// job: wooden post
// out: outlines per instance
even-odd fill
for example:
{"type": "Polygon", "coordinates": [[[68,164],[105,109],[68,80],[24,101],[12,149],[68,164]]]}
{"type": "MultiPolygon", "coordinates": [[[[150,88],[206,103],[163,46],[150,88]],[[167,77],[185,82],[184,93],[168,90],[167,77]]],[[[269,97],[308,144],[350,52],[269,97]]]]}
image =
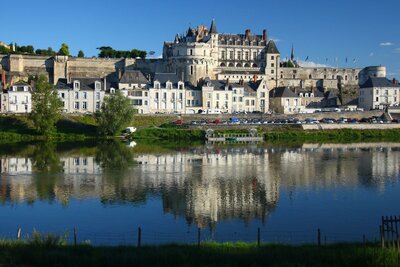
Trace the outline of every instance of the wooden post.
{"type": "Polygon", "coordinates": [[[385,246],[384,235],[383,227],[381,224],[379,227],[380,231],[381,241],[382,248],[386,247],[385,246]]]}
{"type": "Polygon", "coordinates": [[[20,240],[21,234],[21,228],[19,227],[17,231],[17,234],[16,239],[19,240],[20,240]]]}
{"type": "Polygon", "coordinates": [[[77,233],[76,226],[74,226],[74,247],[78,246],[77,245],[77,233]]]}
{"type": "Polygon", "coordinates": [[[257,245],[259,249],[260,247],[260,229],[258,226],[257,237],[257,245]]]}
{"type": "Polygon", "coordinates": [[[139,247],[140,249],[141,245],[141,234],[142,232],[141,227],[138,227],[138,236],[137,247],[139,247]]]}
{"type": "Polygon", "coordinates": [[[321,246],[321,232],[319,228],[318,227],[317,234],[317,238],[318,246],[321,246]]]}
{"type": "Polygon", "coordinates": [[[197,235],[197,243],[199,247],[201,243],[201,230],[202,229],[198,228],[197,235]]]}

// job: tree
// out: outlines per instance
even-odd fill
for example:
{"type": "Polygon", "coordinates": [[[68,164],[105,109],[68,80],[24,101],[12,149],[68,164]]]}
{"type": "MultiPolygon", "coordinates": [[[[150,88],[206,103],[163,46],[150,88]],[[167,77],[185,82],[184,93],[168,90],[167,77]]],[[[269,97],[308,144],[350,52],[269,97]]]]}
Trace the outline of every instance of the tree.
{"type": "Polygon", "coordinates": [[[83,51],[81,50],[80,49],[77,56],[80,58],[84,58],[85,56],[83,51]]]}
{"type": "Polygon", "coordinates": [[[70,55],[69,50],[69,46],[65,43],[64,42],[61,46],[60,50],[58,52],[59,55],[68,56],[70,55]]]}
{"type": "Polygon", "coordinates": [[[98,130],[99,134],[104,135],[108,135],[112,136],[119,132],[131,122],[133,118],[134,110],[133,106],[131,105],[130,100],[123,95],[118,91],[107,98],[105,98],[100,111],[96,113],[96,120],[98,124],[98,130]]]}
{"type": "Polygon", "coordinates": [[[36,87],[32,94],[33,109],[31,116],[33,122],[38,133],[42,134],[47,137],[49,137],[55,133],[56,129],[55,125],[60,118],[61,112],[62,103],[58,96],[54,86],[48,83],[47,79],[44,75],[40,75],[36,82],[36,87]]]}

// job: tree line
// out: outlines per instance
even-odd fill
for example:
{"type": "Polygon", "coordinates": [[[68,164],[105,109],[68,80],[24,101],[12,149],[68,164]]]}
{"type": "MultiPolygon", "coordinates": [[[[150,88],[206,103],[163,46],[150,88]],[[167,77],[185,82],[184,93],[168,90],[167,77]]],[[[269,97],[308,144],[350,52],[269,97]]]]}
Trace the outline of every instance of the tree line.
{"type": "MultiPolygon", "coordinates": [[[[59,55],[70,56],[69,46],[65,43],[61,44],[61,46],[58,52],[49,47],[46,49],[36,49],[31,45],[24,46],[20,46],[15,43],[10,43],[9,47],[0,45],[0,54],[26,54],[31,55],[52,56],[59,55]]],[[[125,50],[116,50],[109,46],[103,46],[96,49],[100,50],[98,57],[103,58],[137,58],[139,57],[144,59],[147,55],[146,51],[135,49],[129,50],[131,51],[125,50]]],[[[76,56],[81,58],[85,57],[84,53],[81,49],[76,56]]]]}

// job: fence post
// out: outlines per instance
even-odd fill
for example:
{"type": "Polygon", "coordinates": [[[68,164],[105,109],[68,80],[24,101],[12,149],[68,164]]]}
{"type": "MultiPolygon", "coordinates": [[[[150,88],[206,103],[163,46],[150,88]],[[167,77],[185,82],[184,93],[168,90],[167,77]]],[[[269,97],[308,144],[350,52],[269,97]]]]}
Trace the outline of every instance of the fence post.
{"type": "Polygon", "coordinates": [[[257,245],[259,249],[260,247],[260,229],[258,226],[257,235],[257,245]]]}
{"type": "Polygon", "coordinates": [[[76,226],[74,226],[74,247],[78,246],[77,245],[77,233],[76,226]]]}
{"type": "Polygon", "coordinates": [[[16,239],[19,240],[20,240],[21,232],[21,228],[19,227],[17,231],[16,239]]]}
{"type": "Polygon", "coordinates": [[[321,246],[321,233],[320,228],[318,228],[317,233],[317,238],[318,246],[321,246]]]}
{"type": "Polygon", "coordinates": [[[380,225],[379,227],[381,239],[381,245],[383,249],[385,247],[384,234],[383,225],[380,225]]]}
{"type": "Polygon", "coordinates": [[[141,227],[138,227],[138,236],[137,247],[141,247],[141,234],[142,232],[141,227]]]}
{"type": "Polygon", "coordinates": [[[202,229],[198,228],[197,235],[197,243],[199,247],[201,243],[201,230],[202,229]]]}

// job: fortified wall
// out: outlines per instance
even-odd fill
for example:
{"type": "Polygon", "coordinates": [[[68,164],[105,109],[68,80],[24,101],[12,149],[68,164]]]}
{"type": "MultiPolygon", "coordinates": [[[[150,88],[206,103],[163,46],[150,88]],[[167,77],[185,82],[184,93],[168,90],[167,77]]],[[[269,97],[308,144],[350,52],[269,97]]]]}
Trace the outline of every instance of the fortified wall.
{"type": "Polygon", "coordinates": [[[117,82],[118,75],[127,69],[133,69],[140,68],[146,73],[162,72],[163,70],[159,59],[150,59],[142,60],[119,58],[82,58],[63,56],[41,56],[19,55],[0,55],[0,68],[6,71],[7,82],[22,80],[27,81],[30,76],[37,76],[42,74],[48,77],[50,83],[56,83],[60,78],[75,77],[97,77],[102,78],[106,77],[112,82],[117,82]]]}

